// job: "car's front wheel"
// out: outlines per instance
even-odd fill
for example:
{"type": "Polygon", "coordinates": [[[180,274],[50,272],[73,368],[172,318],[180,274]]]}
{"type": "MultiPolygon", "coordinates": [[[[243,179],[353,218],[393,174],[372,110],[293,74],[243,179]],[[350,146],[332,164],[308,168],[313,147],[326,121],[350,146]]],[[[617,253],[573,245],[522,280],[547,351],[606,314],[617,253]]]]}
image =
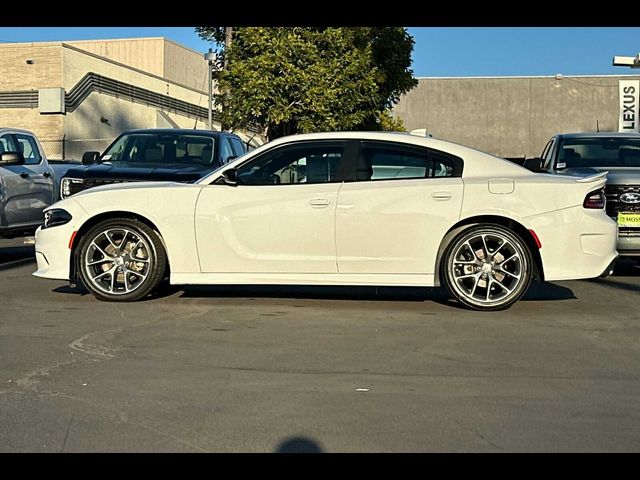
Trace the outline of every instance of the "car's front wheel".
{"type": "Polygon", "coordinates": [[[454,238],[448,246],[443,257],[441,275],[450,293],[462,304],[476,310],[500,310],[509,307],[526,293],[532,279],[532,260],[530,251],[525,242],[514,232],[500,225],[478,225],[464,231],[454,238]]]}
{"type": "Polygon", "coordinates": [[[79,269],[83,284],[97,299],[109,301],[133,301],[141,299],[153,291],[163,279],[166,266],[166,254],[161,241],[155,231],[146,224],[134,219],[124,218],[117,218],[100,222],[88,231],[80,240],[79,269]]]}

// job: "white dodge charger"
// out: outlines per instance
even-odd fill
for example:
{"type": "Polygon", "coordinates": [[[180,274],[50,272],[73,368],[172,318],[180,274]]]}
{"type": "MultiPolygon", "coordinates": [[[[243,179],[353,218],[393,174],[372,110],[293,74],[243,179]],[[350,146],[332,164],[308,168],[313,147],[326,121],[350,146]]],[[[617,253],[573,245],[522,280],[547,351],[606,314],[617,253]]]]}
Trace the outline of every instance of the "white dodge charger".
{"type": "MultiPolygon", "coordinates": [[[[227,164],[198,182],[186,184],[165,182],[121,183],[89,189],[50,206],[45,213],[45,223],[36,233],[37,277],[81,282],[98,300],[131,301],[145,297],[167,278],[171,284],[264,284],[430,286],[446,285],[452,296],[468,307],[481,310],[505,309],[524,295],[533,277],[548,281],[599,277],[609,271],[616,256],[617,225],[605,213],[604,174],[585,178],[534,173],[508,161],[454,143],[406,134],[348,132],[296,135],[275,140],[227,164]]],[[[144,156],[144,143],[134,152],[122,152],[121,159],[134,154],[144,156]]]]}

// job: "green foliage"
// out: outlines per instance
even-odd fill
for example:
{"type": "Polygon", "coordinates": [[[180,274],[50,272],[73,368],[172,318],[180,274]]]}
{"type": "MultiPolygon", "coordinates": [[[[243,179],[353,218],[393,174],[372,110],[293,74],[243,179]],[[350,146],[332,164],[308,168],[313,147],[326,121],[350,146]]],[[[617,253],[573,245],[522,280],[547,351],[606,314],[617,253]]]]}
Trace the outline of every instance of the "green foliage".
{"type": "Polygon", "coordinates": [[[417,84],[410,69],[413,40],[404,28],[390,27],[361,28],[273,27],[234,27],[232,44],[224,48],[225,27],[198,27],[197,31],[202,38],[215,41],[222,48],[221,53],[228,66],[217,75],[219,93],[215,103],[222,106],[223,128],[242,128],[251,123],[263,125],[270,140],[286,134],[324,131],[402,129],[402,123],[392,118],[388,112],[401,95],[417,84]]]}
{"type": "Polygon", "coordinates": [[[389,110],[384,110],[380,115],[378,119],[379,130],[388,131],[397,131],[402,132],[406,131],[402,120],[399,116],[394,118],[389,110]]]}

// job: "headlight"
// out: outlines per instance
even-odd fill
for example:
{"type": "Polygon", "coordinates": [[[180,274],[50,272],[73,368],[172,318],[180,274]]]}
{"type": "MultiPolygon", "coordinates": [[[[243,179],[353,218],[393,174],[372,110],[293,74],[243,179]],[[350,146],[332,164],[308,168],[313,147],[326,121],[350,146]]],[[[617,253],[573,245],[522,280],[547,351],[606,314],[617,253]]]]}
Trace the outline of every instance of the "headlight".
{"type": "Polygon", "coordinates": [[[45,211],[44,216],[44,220],[43,229],[49,228],[55,226],[63,225],[69,222],[73,217],[66,211],[62,209],[53,209],[45,211]]]}
{"type": "Polygon", "coordinates": [[[61,191],[60,189],[61,198],[65,198],[71,195],[80,191],[83,180],[81,179],[65,177],[61,181],[61,191]]]}

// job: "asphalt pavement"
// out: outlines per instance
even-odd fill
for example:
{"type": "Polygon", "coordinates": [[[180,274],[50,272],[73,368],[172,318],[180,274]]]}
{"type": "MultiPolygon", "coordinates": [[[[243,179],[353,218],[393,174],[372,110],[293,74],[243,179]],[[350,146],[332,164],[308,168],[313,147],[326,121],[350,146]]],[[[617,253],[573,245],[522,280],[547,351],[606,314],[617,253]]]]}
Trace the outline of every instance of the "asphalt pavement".
{"type": "Polygon", "coordinates": [[[153,299],[127,304],[99,302],[82,289],[71,289],[63,282],[34,278],[33,247],[16,240],[0,240],[0,452],[549,452],[640,451],[640,269],[635,262],[623,262],[609,279],[533,284],[525,299],[504,312],[480,313],[461,309],[440,290],[407,288],[267,287],[208,287],[172,288],[153,299]]]}

